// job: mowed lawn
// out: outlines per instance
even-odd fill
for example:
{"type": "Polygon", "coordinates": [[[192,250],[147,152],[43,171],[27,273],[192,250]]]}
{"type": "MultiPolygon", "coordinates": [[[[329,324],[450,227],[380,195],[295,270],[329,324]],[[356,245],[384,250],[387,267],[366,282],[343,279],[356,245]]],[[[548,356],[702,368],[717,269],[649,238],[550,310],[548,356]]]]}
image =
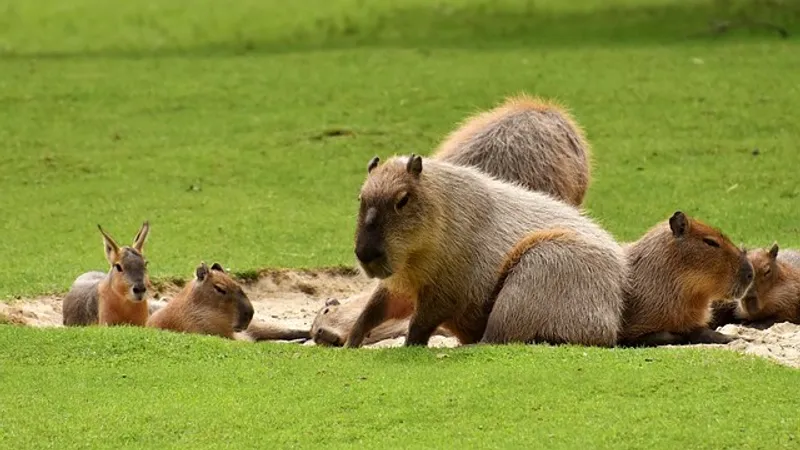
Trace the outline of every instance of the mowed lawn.
{"type": "MultiPolygon", "coordinates": [[[[0,286],[0,300],[64,292],[80,272],[105,268],[98,222],[121,242],[129,242],[145,218],[153,228],[146,248],[152,276],[188,278],[199,261],[217,261],[237,272],[267,267],[314,267],[353,264],[352,241],[359,188],[370,157],[413,152],[426,155],[463,118],[520,91],[557,99],[570,108],[593,144],[595,166],[586,209],[621,240],[632,240],[679,208],[716,226],[742,244],[800,247],[798,163],[800,56],[798,8],[790,2],[775,10],[747,1],[732,2],[739,12],[788,27],[788,40],[767,29],[736,30],[716,37],[701,35],[709,21],[730,16],[717,2],[655,0],[596,2],[458,0],[379,2],[336,0],[213,2],[209,0],[129,1],[119,5],[98,1],[11,0],[0,5],[0,286]]],[[[0,325],[0,447],[261,447],[312,446],[469,447],[772,448],[798,445],[798,371],[724,351],[691,349],[619,350],[537,347],[344,351],[277,344],[256,345],[137,329],[37,330],[0,325]]]]}

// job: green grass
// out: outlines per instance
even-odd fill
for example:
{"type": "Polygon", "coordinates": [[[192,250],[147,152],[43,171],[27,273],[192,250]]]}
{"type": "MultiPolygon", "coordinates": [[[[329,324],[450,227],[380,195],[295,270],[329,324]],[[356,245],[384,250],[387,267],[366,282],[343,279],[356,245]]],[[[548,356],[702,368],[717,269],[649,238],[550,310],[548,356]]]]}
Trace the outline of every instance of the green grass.
{"type": "MultiPolygon", "coordinates": [[[[106,267],[97,222],[122,241],[129,242],[145,217],[153,223],[147,250],[154,277],[189,277],[199,260],[214,260],[241,272],[266,267],[308,267],[353,264],[352,243],[357,192],[370,156],[414,152],[426,154],[464,117],[520,90],[557,99],[570,106],[594,145],[596,168],[586,207],[620,239],[632,240],[680,207],[722,228],[735,239],[753,245],[800,245],[795,207],[800,192],[793,169],[800,160],[795,144],[800,126],[793,112],[800,99],[797,38],[783,40],[767,30],[740,30],[715,38],[691,36],[704,29],[707,19],[737,15],[699,2],[617,1],[612,4],[506,1],[368,3],[355,1],[239,2],[230,7],[208,1],[130,2],[118,6],[96,0],[63,3],[41,0],[4,2],[0,35],[0,211],[5,237],[0,243],[0,298],[65,291],[78,273],[106,267]],[[333,137],[332,129],[353,132],[333,137]]],[[[769,17],[798,32],[797,9],[753,9],[753,17],[769,17]]]]}
{"type": "MultiPolygon", "coordinates": [[[[748,245],[800,246],[797,181],[800,89],[800,8],[796,2],[639,0],[588,1],[458,0],[383,2],[336,0],[213,2],[209,0],[128,1],[116,4],[98,0],[11,0],[0,3],[0,157],[0,299],[65,291],[78,273],[105,268],[97,222],[122,242],[129,242],[145,218],[153,227],[146,250],[152,275],[160,279],[187,278],[200,260],[217,261],[250,278],[262,267],[313,267],[351,264],[356,195],[369,157],[413,152],[426,154],[464,117],[519,91],[555,98],[570,106],[594,147],[595,168],[586,208],[621,240],[632,240],[679,208],[701,218],[748,245]],[[740,29],[715,37],[699,35],[710,21],[745,17],[775,22],[792,32],[787,40],[765,29],[740,29]]],[[[0,324],[0,447],[277,447],[300,446],[432,447],[773,448],[797,446],[798,371],[729,352],[691,349],[613,350],[533,346],[446,350],[406,349],[351,351],[281,345],[256,345],[136,329],[37,330],[0,324]]]]}
{"type": "Polygon", "coordinates": [[[509,346],[490,349],[465,348],[452,350],[350,350],[239,343],[140,329],[88,329],[71,332],[0,326],[0,360],[15,362],[0,366],[0,445],[5,448],[44,447],[68,448],[89,447],[274,448],[298,447],[435,448],[478,447],[511,448],[776,448],[796,446],[800,437],[799,398],[790,391],[800,380],[800,372],[765,361],[723,350],[648,351],[509,346]]]}

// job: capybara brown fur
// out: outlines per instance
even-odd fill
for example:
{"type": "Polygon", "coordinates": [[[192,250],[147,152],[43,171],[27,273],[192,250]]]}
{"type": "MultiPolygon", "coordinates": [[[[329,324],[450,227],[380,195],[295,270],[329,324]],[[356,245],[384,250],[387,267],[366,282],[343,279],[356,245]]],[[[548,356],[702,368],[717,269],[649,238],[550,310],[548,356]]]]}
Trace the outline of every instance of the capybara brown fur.
{"type": "Polygon", "coordinates": [[[510,96],[501,104],[490,110],[481,112],[466,119],[442,141],[431,156],[434,159],[458,165],[475,167],[488,174],[506,181],[520,184],[527,189],[548,193],[572,205],[580,206],[589,187],[591,174],[591,149],[583,131],[566,109],[555,102],[523,95],[510,96]]]}
{"type": "Polygon", "coordinates": [[[247,330],[254,314],[254,309],[248,297],[238,283],[226,273],[220,264],[214,263],[209,267],[203,262],[195,269],[195,278],[188,282],[181,291],[164,306],[154,312],[147,322],[147,326],[178,332],[212,335],[234,339],[234,333],[247,330]]]}
{"type": "MultiPolygon", "coordinates": [[[[478,169],[420,157],[413,154],[409,157],[395,157],[380,166],[378,156],[369,161],[367,176],[360,193],[360,205],[355,236],[355,253],[362,271],[379,282],[348,336],[345,347],[359,347],[372,329],[398,315],[396,298],[409,299],[414,306],[405,342],[406,346],[427,344],[432,334],[440,325],[453,333],[462,344],[478,343],[483,338],[492,310],[491,296],[497,284],[497,273],[509,252],[528,234],[555,229],[563,230],[568,239],[528,247],[510,278],[515,289],[498,295],[506,313],[541,317],[545,320],[564,320],[560,298],[550,297],[553,292],[567,293],[575,311],[602,310],[608,315],[599,322],[612,325],[601,333],[612,346],[619,328],[622,288],[625,278],[625,261],[621,248],[609,233],[575,207],[544,193],[529,190],[487,175],[478,169]],[[548,274],[538,286],[532,286],[521,296],[516,288],[522,272],[529,269],[528,261],[537,261],[536,271],[548,274]]],[[[522,330],[511,330],[498,319],[493,322],[493,334],[482,342],[539,341],[549,337],[549,332],[524,325],[522,330]]],[[[603,338],[589,338],[571,323],[560,323],[564,332],[557,337],[558,342],[593,345],[603,338]]]]}
{"type": "Polygon", "coordinates": [[[757,328],[765,328],[780,322],[800,323],[800,263],[795,259],[792,251],[779,252],[779,247],[776,242],[768,249],[762,248],[748,251],[748,259],[753,266],[755,274],[753,285],[739,301],[731,300],[717,303],[714,311],[715,321],[714,325],[719,326],[728,323],[738,323],[757,328]],[[723,310],[727,315],[723,316],[723,310]]]}
{"type": "Polygon", "coordinates": [[[149,316],[147,294],[150,283],[143,248],[149,233],[149,222],[145,221],[133,241],[132,246],[119,246],[113,238],[98,225],[103,241],[105,255],[110,267],[108,272],[91,271],[83,274],[76,278],[62,303],[63,322],[65,326],[110,325],[127,325],[144,326],[149,316]]]}
{"type": "Polygon", "coordinates": [[[628,279],[625,289],[624,327],[620,344],[628,346],[676,345],[694,343],[728,343],[732,338],[709,328],[712,301],[722,298],[739,298],[746,293],[753,280],[753,268],[744,251],[733,244],[730,239],[717,229],[680,211],[676,211],[669,219],[654,226],[627,249],[628,279]]]}

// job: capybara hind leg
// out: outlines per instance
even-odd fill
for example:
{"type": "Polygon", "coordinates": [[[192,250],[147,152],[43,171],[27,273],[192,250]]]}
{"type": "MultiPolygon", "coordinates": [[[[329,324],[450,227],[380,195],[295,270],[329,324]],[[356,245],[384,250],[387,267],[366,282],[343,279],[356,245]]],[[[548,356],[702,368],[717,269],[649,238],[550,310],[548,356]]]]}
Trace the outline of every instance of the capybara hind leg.
{"type": "Polygon", "coordinates": [[[764,320],[754,321],[744,324],[748,327],[753,328],[761,330],[765,330],[769,328],[777,323],[777,321],[773,319],[766,319],[764,320]]]}
{"type": "Polygon", "coordinates": [[[628,347],[652,347],[668,345],[681,345],[687,343],[688,341],[686,337],[682,335],[666,331],[660,331],[646,334],[636,338],[623,341],[619,346],[628,347]]]}
{"type": "Polygon", "coordinates": [[[726,344],[731,342],[735,339],[732,337],[708,328],[703,327],[694,330],[688,334],[688,340],[690,344],[726,344]]]}
{"type": "Polygon", "coordinates": [[[495,300],[481,343],[531,343],[570,344],[609,347],[615,345],[621,324],[623,270],[624,266],[620,255],[598,246],[572,233],[540,232],[530,236],[540,239],[521,255],[513,268],[509,270],[495,300]]]}

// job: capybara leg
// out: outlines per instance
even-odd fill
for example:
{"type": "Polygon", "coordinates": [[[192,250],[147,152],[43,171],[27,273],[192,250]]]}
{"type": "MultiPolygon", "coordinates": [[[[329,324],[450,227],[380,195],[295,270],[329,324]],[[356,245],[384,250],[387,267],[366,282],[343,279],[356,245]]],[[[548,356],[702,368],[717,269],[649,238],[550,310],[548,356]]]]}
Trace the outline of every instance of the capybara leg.
{"type": "Polygon", "coordinates": [[[529,235],[538,240],[525,251],[508,273],[493,305],[481,342],[494,344],[529,343],[568,344],[611,347],[616,344],[621,323],[622,301],[622,284],[624,280],[624,268],[621,256],[610,249],[600,247],[571,232],[544,231],[529,235]]]}
{"type": "Polygon", "coordinates": [[[733,341],[734,338],[706,327],[702,327],[694,330],[688,334],[688,340],[690,344],[726,344],[733,341]]]}
{"type": "Polygon", "coordinates": [[[736,302],[727,301],[723,302],[719,302],[712,305],[712,315],[708,327],[713,330],[721,326],[728,324],[737,324],[742,322],[736,315],[736,313],[738,306],[736,302]]]}
{"type": "Polygon", "coordinates": [[[630,347],[652,347],[668,345],[681,345],[687,343],[688,341],[686,337],[682,335],[666,331],[660,331],[646,334],[634,339],[627,340],[620,344],[621,346],[630,347]]]}
{"type": "Polygon", "coordinates": [[[441,309],[436,309],[430,306],[439,303],[430,299],[426,299],[420,298],[417,308],[410,321],[405,343],[406,347],[415,346],[427,346],[430,338],[440,325],[448,319],[448,312],[441,309]]]}
{"type": "Polygon", "coordinates": [[[750,322],[747,323],[746,326],[757,329],[762,330],[769,328],[775,324],[777,320],[771,319],[762,320],[750,322]]]}
{"type": "Polygon", "coordinates": [[[345,347],[350,348],[356,348],[361,346],[366,335],[374,328],[386,321],[390,297],[388,291],[382,287],[377,287],[364,309],[359,316],[351,331],[345,343],[345,347]]]}

